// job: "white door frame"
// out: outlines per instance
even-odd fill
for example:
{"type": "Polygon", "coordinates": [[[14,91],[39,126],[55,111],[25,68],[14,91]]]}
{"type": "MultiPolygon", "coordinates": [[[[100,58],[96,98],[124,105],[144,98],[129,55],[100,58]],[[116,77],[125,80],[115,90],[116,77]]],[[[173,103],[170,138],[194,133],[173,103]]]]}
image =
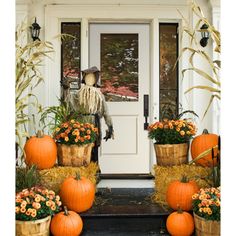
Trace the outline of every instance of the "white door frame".
{"type": "MultiPolygon", "coordinates": [[[[89,64],[89,45],[88,28],[90,22],[114,22],[118,23],[127,22],[133,23],[144,22],[150,22],[150,46],[151,50],[150,61],[150,84],[151,88],[150,95],[150,112],[149,123],[153,122],[155,117],[159,117],[159,93],[155,93],[159,90],[159,22],[172,22],[181,24],[182,20],[181,15],[178,13],[177,8],[187,19],[189,18],[188,13],[189,9],[187,4],[179,6],[161,5],[84,5],[45,5],[45,40],[52,42],[55,50],[53,60],[49,59],[46,59],[45,66],[45,85],[46,89],[45,94],[45,106],[50,106],[58,104],[57,98],[60,94],[60,62],[61,48],[60,40],[54,37],[61,34],[60,23],[66,21],[81,22],[81,70],[88,68],[89,64]]],[[[184,85],[180,80],[181,85],[178,87],[183,89],[179,91],[179,99],[181,103],[187,107],[191,106],[192,104],[186,103],[186,99],[184,99],[183,91],[184,91],[191,86],[191,79],[184,81],[184,85]]],[[[152,147],[152,143],[150,142],[151,157],[150,166],[150,171],[152,171],[152,167],[155,162],[154,152],[152,147]]],[[[189,62],[183,57],[179,64],[180,70],[181,73],[182,66],[187,67],[189,62]]],[[[188,46],[188,40],[185,38],[182,39],[183,46],[188,46]]],[[[190,102],[191,100],[190,95],[187,95],[190,102]]],[[[191,77],[191,73],[189,73],[189,77],[191,77]]]]}

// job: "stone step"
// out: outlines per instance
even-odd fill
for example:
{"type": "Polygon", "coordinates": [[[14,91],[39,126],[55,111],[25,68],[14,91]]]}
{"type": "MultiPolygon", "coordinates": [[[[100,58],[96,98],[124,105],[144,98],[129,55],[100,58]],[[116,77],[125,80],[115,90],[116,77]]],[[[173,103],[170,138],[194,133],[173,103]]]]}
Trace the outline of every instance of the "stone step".
{"type": "Polygon", "coordinates": [[[165,225],[166,219],[172,210],[164,208],[158,204],[152,203],[150,197],[153,192],[153,188],[118,188],[106,189],[100,188],[97,193],[95,203],[91,209],[81,214],[84,224],[83,232],[82,236],[95,236],[99,235],[108,236],[117,236],[134,235],[138,236],[159,235],[169,235],[166,230],[165,225]]]}

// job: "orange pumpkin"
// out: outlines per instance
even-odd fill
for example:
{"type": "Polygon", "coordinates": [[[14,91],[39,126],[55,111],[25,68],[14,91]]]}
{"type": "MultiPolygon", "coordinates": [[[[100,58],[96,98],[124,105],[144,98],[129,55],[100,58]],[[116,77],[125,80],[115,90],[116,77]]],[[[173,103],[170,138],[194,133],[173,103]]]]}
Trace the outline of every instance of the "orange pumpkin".
{"type": "MultiPolygon", "coordinates": [[[[192,159],[194,159],[200,155],[200,154],[209,149],[211,149],[218,144],[218,135],[214,134],[209,134],[207,130],[205,129],[204,128],[203,134],[196,136],[193,140],[191,144],[191,151],[192,159]]],[[[213,164],[212,155],[211,151],[210,153],[203,157],[195,161],[197,163],[202,166],[212,166],[213,164]]],[[[218,151],[218,150],[216,147],[214,150],[214,156],[216,156],[218,151]]],[[[217,161],[215,157],[214,160],[214,167],[217,163],[217,161]]]]}
{"type": "Polygon", "coordinates": [[[42,134],[42,131],[38,131],[37,135],[33,136],[29,139],[27,141],[24,147],[25,155],[25,160],[26,164],[30,166],[34,164],[36,165],[38,169],[45,169],[52,168],[54,165],[56,161],[57,155],[57,147],[55,142],[50,136],[42,134]]]}
{"type": "Polygon", "coordinates": [[[168,217],[166,222],[166,226],[169,233],[173,236],[191,236],[194,230],[194,220],[192,216],[192,215],[187,212],[181,211],[183,210],[178,210],[178,211],[171,213],[168,217]]]}
{"type": "Polygon", "coordinates": [[[72,211],[68,211],[66,205],[64,208],[64,212],[61,212],[55,215],[52,219],[50,226],[51,233],[55,236],[76,236],[80,235],[81,232],[83,227],[83,223],[81,218],[76,212],[72,211]]]}
{"type": "Polygon", "coordinates": [[[83,212],[89,209],[92,205],[94,201],[95,195],[95,187],[93,183],[88,179],[77,174],[77,176],[75,177],[69,177],[64,180],[61,186],[60,191],[60,196],[63,203],[65,205],[71,210],[78,212],[83,212]]]}
{"type": "Polygon", "coordinates": [[[181,180],[174,181],[170,183],[167,189],[166,198],[166,200],[168,204],[172,209],[176,210],[180,207],[183,210],[188,211],[192,209],[192,195],[198,192],[199,188],[196,183],[195,181],[189,181],[186,176],[183,176],[181,180]]]}

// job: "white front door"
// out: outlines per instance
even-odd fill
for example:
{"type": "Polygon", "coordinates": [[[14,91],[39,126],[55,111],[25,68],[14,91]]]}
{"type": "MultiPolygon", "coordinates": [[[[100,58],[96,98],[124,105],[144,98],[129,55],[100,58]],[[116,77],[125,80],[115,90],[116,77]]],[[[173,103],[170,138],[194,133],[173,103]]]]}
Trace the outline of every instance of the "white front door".
{"type": "MultiPolygon", "coordinates": [[[[149,30],[149,24],[125,24],[91,23],[89,30],[89,62],[90,66],[97,66],[101,71],[101,79],[102,91],[106,98],[109,111],[113,121],[114,132],[115,136],[115,140],[102,141],[99,154],[99,165],[103,174],[142,173],[150,173],[150,143],[147,136],[147,132],[144,128],[145,117],[144,116],[144,95],[149,95],[150,87],[149,30]]],[[[104,138],[107,127],[103,118],[102,125],[102,133],[104,138]]]]}

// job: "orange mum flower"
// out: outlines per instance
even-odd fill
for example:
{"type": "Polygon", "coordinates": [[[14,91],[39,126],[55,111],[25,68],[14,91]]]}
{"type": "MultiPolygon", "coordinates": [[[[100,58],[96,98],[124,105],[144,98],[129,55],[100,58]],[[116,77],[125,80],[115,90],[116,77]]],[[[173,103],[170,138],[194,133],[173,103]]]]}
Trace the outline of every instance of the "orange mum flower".
{"type": "Polygon", "coordinates": [[[86,132],[88,135],[91,134],[91,130],[87,130],[86,132]]]}

